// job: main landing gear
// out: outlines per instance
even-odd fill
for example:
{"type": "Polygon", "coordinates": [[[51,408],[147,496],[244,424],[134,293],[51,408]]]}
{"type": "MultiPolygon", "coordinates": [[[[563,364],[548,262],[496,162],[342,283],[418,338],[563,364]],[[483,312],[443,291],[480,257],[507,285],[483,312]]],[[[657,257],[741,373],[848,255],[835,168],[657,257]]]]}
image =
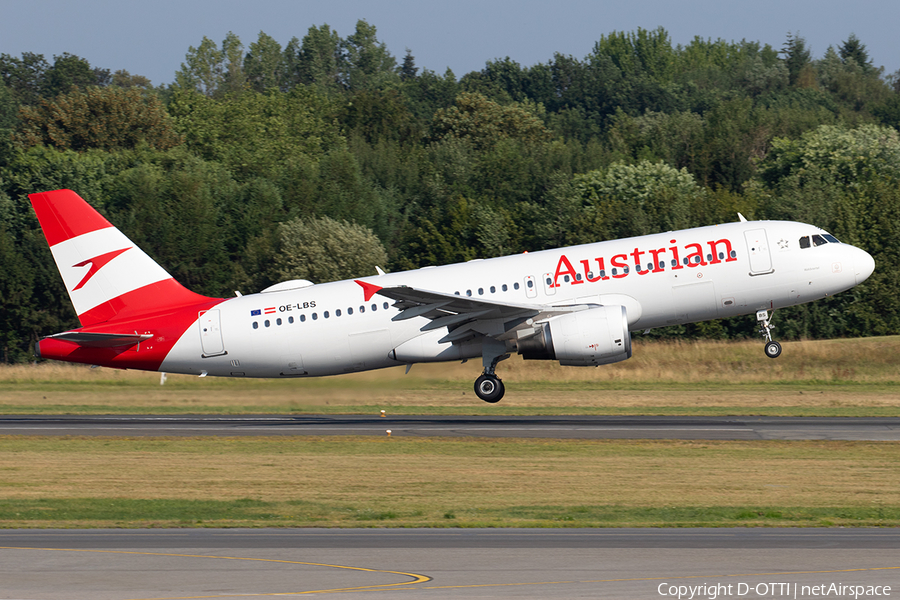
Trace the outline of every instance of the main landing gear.
{"type": "Polygon", "coordinates": [[[505,392],[505,387],[502,382],[495,374],[496,365],[502,360],[507,359],[510,355],[506,353],[505,343],[486,337],[483,342],[483,359],[484,373],[476,379],[474,390],[477,396],[484,401],[490,403],[496,403],[502,398],[505,392]]]}
{"type": "Polygon", "coordinates": [[[767,310],[757,311],[757,319],[760,325],[760,332],[763,336],[766,342],[764,347],[765,355],[772,359],[779,357],[782,352],[782,347],[780,343],[772,339],[771,331],[775,328],[770,323],[770,317],[767,310]]]}
{"type": "Polygon", "coordinates": [[[481,399],[489,403],[496,403],[502,398],[505,392],[505,386],[499,378],[494,373],[489,374],[483,374],[477,378],[474,387],[476,395],[481,399]]]}

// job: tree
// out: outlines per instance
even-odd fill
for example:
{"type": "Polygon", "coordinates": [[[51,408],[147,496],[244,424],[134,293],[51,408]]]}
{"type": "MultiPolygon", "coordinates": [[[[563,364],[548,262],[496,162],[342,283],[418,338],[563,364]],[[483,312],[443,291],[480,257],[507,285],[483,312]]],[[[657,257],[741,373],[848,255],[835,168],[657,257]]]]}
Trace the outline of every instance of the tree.
{"type": "Polygon", "coordinates": [[[478,148],[492,147],[501,139],[513,139],[532,144],[548,141],[551,135],[540,118],[543,109],[541,105],[527,104],[502,106],[476,93],[462,93],[457,97],[455,106],[448,109],[439,109],[435,114],[432,126],[434,139],[456,138],[469,140],[478,148]]]}
{"type": "Polygon", "coordinates": [[[807,48],[805,39],[796,34],[788,32],[786,42],[781,51],[784,56],[784,60],[788,70],[790,84],[807,86],[811,84],[809,78],[811,71],[811,51],[807,48]]]}
{"type": "Polygon", "coordinates": [[[12,149],[12,134],[18,124],[18,119],[17,114],[19,108],[13,97],[13,93],[8,88],[0,77],[0,166],[4,165],[6,160],[12,149]]]}
{"type": "Polygon", "coordinates": [[[220,163],[241,178],[260,175],[273,176],[298,155],[305,155],[316,159],[335,146],[343,144],[343,140],[332,117],[333,111],[332,105],[310,90],[299,88],[288,94],[262,94],[252,91],[218,100],[207,97],[194,91],[176,90],[168,107],[178,132],[184,135],[186,143],[191,150],[205,160],[220,163]]]}
{"type": "Polygon", "coordinates": [[[604,231],[596,232],[602,237],[619,238],[680,229],[690,226],[691,205],[702,200],[704,192],[685,169],[678,170],[660,162],[639,161],[635,166],[616,162],[604,171],[592,171],[574,178],[575,191],[581,197],[582,201],[604,226],[604,231]]]}
{"type": "Polygon", "coordinates": [[[280,275],[285,279],[308,279],[316,283],[347,279],[375,274],[376,267],[385,266],[388,258],[383,245],[369,229],[346,221],[337,221],[328,217],[315,219],[294,219],[281,224],[278,228],[281,248],[276,258],[280,275]]]}
{"type": "Polygon", "coordinates": [[[229,31],[222,43],[222,55],[224,60],[222,89],[218,91],[220,94],[229,94],[238,93],[243,90],[246,78],[243,68],[244,54],[243,49],[243,45],[237,35],[229,31]]]}
{"type": "Polygon", "coordinates": [[[760,174],[763,181],[772,188],[780,181],[790,177],[796,177],[800,185],[820,180],[824,177],[830,183],[848,187],[856,187],[864,182],[887,178],[900,182],[900,135],[895,129],[868,124],[852,129],[841,126],[820,126],[816,130],[805,133],[799,139],[777,138],[773,140],[771,151],[762,164],[760,174]]]}
{"type": "Polygon", "coordinates": [[[146,90],[152,90],[152,83],[147,77],[139,75],[132,75],[126,70],[118,70],[112,75],[111,85],[123,88],[140,88],[146,90]]]}
{"type": "Polygon", "coordinates": [[[400,80],[407,81],[415,79],[417,75],[418,69],[415,65],[415,60],[410,49],[407,48],[400,70],[400,80]]]}
{"type": "Polygon", "coordinates": [[[459,92],[459,86],[452,71],[448,68],[443,76],[425,68],[420,75],[413,79],[408,79],[403,82],[402,87],[403,94],[408,102],[411,112],[424,123],[430,122],[437,109],[451,107],[459,92]]]}
{"type": "Polygon", "coordinates": [[[528,99],[525,90],[527,74],[518,63],[507,57],[501,61],[488,61],[482,71],[469,73],[461,79],[460,84],[464,91],[478,93],[498,103],[505,104],[511,101],[522,101],[528,99]]]}
{"type": "Polygon", "coordinates": [[[311,26],[304,37],[294,60],[287,61],[294,65],[290,78],[298,83],[306,85],[313,84],[327,90],[336,90],[340,84],[340,70],[342,61],[341,46],[341,41],[337,33],[331,30],[327,23],[319,27],[311,26]]]}
{"type": "Polygon", "coordinates": [[[262,93],[271,90],[278,90],[281,86],[284,70],[282,49],[279,43],[271,37],[260,30],[258,40],[250,44],[248,52],[244,59],[244,71],[252,89],[262,93]]]}
{"type": "Polygon", "coordinates": [[[4,54],[0,55],[0,76],[12,93],[16,101],[22,104],[36,104],[40,99],[44,91],[45,75],[50,66],[43,55],[26,52],[19,58],[4,54]]]}
{"type": "Polygon", "coordinates": [[[24,146],[47,145],[58,149],[82,151],[94,148],[106,150],[131,149],[143,143],[157,149],[167,149],[181,143],[181,137],[174,131],[172,121],[159,99],[154,95],[145,95],[137,88],[90,88],[85,91],[75,89],[67,94],[62,94],[51,100],[42,100],[39,106],[23,107],[20,113],[22,124],[14,139],[24,146]]]}
{"type": "Polygon", "coordinates": [[[668,33],[662,26],[652,31],[638,28],[636,32],[613,32],[607,36],[602,36],[594,47],[592,56],[598,58],[607,56],[626,78],[644,75],[658,82],[669,82],[674,74],[675,56],[668,33]]]}
{"type": "Polygon", "coordinates": [[[181,69],[176,72],[176,84],[183,89],[196,90],[211,98],[216,95],[224,82],[224,54],[211,39],[204,36],[198,48],[191,46],[186,55],[185,62],[181,64],[181,69]]]}
{"type": "Polygon", "coordinates": [[[344,53],[343,68],[343,81],[346,87],[352,90],[370,89],[384,86],[388,82],[397,77],[396,68],[396,60],[389,52],[385,44],[377,39],[375,26],[369,24],[364,20],[358,20],[355,31],[341,45],[344,53]]]}
{"type": "Polygon", "coordinates": [[[841,59],[844,64],[852,64],[864,71],[871,71],[875,69],[871,63],[865,44],[864,46],[852,32],[847,40],[843,42],[838,51],[841,59]]]}
{"type": "Polygon", "coordinates": [[[81,88],[85,88],[89,86],[104,86],[108,84],[111,78],[109,70],[101,70],[92,68],[87,60],[64,52],[61,56],[54,56],[54,65],[46,70],[43,96],[52,97],[69,91],[74,86],[81,88]]]}

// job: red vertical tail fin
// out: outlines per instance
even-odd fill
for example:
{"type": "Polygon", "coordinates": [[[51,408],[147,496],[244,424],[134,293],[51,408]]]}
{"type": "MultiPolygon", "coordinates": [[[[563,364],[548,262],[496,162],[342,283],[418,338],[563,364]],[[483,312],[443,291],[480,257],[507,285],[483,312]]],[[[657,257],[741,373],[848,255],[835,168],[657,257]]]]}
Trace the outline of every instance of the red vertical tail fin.
{"type": "Polygon", "coordinates": [[[81,324],[86,327],[104,322],[126,320],[187,306],[209,302],[210,298],[193,293],[179,284],[161,267],[77,194],[69,189],[32,194],[29,196],[81,324]]]}

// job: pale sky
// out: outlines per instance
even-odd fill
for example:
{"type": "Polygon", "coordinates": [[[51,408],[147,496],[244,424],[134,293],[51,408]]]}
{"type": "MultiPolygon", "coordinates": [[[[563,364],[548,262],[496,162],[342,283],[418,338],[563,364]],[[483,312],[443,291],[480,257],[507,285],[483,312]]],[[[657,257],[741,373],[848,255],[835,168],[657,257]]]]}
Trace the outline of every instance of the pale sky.
{"type": "Polygon", "coordinates": [[[220,44],[229,30],[238,35],[246,48],[263,30],[284,46],[294,35],[301,40],[311,25],[329,24],[343,38],[352,33],[359,18],[377,27],[378,37],[400,61],[409,47],[419,67],[443,73],[449,66],[458,77],[483,67],[486,61],[508,56],[524,66],[550,61],[555,51],[583,59],[602,35],[615,31],[666,28],[675,44],[687,44],[695,37],[759,41],[780,49],[789,31],[804,37],[815,58],[821,58],[829,45],[839,46],[853,32],[865,44],[875,66],[885,66],[887,74],[900,69],[900,36],[896,33],[900,17],[899,0],[643,0],[491,0],[440,2],[401,0],[203,0],[0,0],[0,52],[18,57],[24,52],[42,53],[51,64],[53,56],[67,52],[86,58],[92,66],[144,75],[156,85],[171,83],[190,46],[198,46],[204,35],[220,44]]]}

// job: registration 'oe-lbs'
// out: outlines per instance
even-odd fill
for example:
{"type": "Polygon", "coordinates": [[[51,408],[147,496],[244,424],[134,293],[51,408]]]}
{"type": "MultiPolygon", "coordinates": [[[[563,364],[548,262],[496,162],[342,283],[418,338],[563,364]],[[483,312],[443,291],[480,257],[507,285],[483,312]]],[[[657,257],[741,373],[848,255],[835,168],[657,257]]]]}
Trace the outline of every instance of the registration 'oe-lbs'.
{"type": "Polygon", "coordinates": [[[105,366],[208,376],[281,378],[323,376],[425,362],[452,361],[481,357],[484,369],[474,385],[479,398],[496,403],[504,394],[504,385],[495,372],[498,363],[515,351],[527,359],[554,360],[565,366],[596,366],[624,360],[633,355],[630,332],[754,313],[759,322],[766,356],[777,358],[782,346],[771,337],[770,311],[827,297],[858,285],[871,275],[876,264],[869,254],[812,225],[795,222],[744,220],[718,225],[394,273],[382,272],[358,279],[319,284],[304,280],[285,281],[255,294],[222,299],[198,295],[181,286],[168,273],[72,190],[59,190],[29,195],[82,327],[44,337],[36,345],[36,354],[43,358],[105,366]]]}

